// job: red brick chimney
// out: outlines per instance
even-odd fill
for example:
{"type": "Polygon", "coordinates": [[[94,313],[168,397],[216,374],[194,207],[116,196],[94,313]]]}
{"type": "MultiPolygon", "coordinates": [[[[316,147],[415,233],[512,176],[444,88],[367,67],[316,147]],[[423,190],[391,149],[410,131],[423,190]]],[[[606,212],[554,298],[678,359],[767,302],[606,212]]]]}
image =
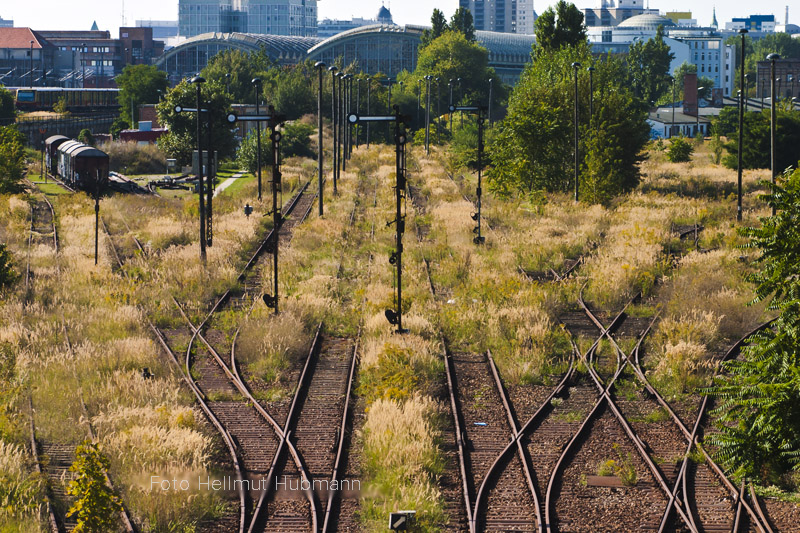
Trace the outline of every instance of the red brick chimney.
{"type": "Polygon", "coordinates": [[[683,111],[685,115],[696,116],[698,112],[698,104],[697,91],[698,85],[697,74],[684,74],[684,94],[683,111]]]}

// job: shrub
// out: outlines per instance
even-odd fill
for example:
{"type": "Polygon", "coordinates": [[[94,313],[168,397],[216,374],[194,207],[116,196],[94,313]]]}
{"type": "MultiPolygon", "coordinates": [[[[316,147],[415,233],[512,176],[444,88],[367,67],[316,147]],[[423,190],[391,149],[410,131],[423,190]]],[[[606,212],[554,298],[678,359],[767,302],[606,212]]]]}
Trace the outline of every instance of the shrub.
{"type": "Polygon", "coordinates": [[[0,289],[12,284],[16,281],[18,276],[13,267],[13,260],[12,255],[5,244],[0,243],[0,289]]]}
{"type": "Polygon", "coordinates": [[[166,156],[159,146],[153,144],[141,145],[134,142],[111,142],[102,144],[100,149],[107,153],[110,159],[110,169],[125,174],[156,174],[165,172],[166,156]]]}
{"type": "Polygon", "coordinates": [[[88,145],[93,146],[95,145],[95,139],[92,133],[89,129],[82,129],[78,136],[78,140],[88,145]]]}
{"type": "Polygon", "coordinates": [[[109,460],[99,451],[97,444],[86,441],[76,449],[76,460],[70,468],[75,475],[75,479],[71,481],[68,490],[69,494],[76,499],[69,511],[67,516],[76,516],[77,524],[73,531],[80,533],[101,533],[115,529],[121,509],[121,504],[119,499],[112,491],[106,482],[105,475],[110,465],[109,460]]]}
{"type": "Polygon", "coordinates": [[[0,128],[0,193],[10,193],[17,192],[20,188],[20,183],[24,170],[25,159],[24,148],[24,137],[14,125],[0,128]]]}
{"type": "Polygon", "coordinates": [[[674,163],[683,162],[687,162],[691,160],[691,156],[694,150],[693,145],[681,137],[673,139],[667,152],[668,160],[674,163]]]}

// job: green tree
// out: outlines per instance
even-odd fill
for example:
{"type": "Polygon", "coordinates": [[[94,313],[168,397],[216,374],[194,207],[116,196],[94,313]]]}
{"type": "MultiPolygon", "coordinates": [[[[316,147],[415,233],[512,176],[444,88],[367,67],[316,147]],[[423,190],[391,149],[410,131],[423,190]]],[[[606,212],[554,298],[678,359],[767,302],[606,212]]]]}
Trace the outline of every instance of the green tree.
{"type": "MultiPolygon", "coordinates": [[[[800,40],[794,38],[786,33],[772,33],[754,41],[748,34],[745,39],[746,52],[745,59],[745,73],[750,75],[748,87],[748,96],[754,97],[757,89],[756,85],[757,63],[764,60],[769,53],[777,53],[784,59],[800,59],[800,40]]],[[[733,44],[736,48],[737,65],[741,56],[741,36],[733,35],[726,40],[726,44],[733,44]]],[[[740,89],[741,69],[737,66],[734,82],[736,90],[740,89]]],[[[762,88],[769,93],[769,83],[762,88]]]]}
{"type": "Polygon", "coordinates": [[[229,91],[233,102],[246,103],[255,101],[255,91],[252,81],[256,77],[264,79],[266,72],[274,66],[265,52],[250,53],[239,50],[227,49],[219,52],[210,59],[206,67],[202,70],[201,75],[209,82],[216,82],[229,91]],[[231,77],[226,77],[227,73],[231,77]]]}
{"type": "Polygon", "coordinates": [[[159,94],[165,94],[169,86],[166,73],[153,65],[127,65],[116,79],[119,90],[120,115],[128,124],[137,124],[137,117],[131,117],[132,108],[137,109],[140,104],[153,104],[159,102],[159,94]]]}
{"type": "Polygon", "coordinates": [[[279,75],[272,81],[271,98],[268,99],[275,108],[277,112],[286,116],[288,120],[295,120],[310,112],[316,114],[317,106],[317,92],[312,89],[312,79],[306,71],[298,66],[287,70],[276,70],[279,75]]]}
{"type": "Polygon", "coordinates": [[[691,143],[681,137],[676,137],[671,140],[670,145],[667,151],[667,157],[672,163],[686,162],[690,161],[694,148],[691,143]]]}
{"type": "MultiPolygon", "coordinates": [[[[537,60],[526,67],[510,98],[508,113],[489,148],[492,166],[487,173],[489,188],[499,195],[526,194],[542,191],[567,191],[573,187],[573,121],[574,99],[570,96],[574,91],[573,60],[589,64],[592,58],[589,43],[582,43],[574,48],[544,49],[537,52],[537,60]]],[[[591,129],[585,121],[589,114],[589,77],[581,77],[579,84],[579,104],[583,119],[580,125],[582,145],[580,151],[582,168],[588,168],[596,190],[589,199],[601,201],[616,191],[627,191],[636,186],[640,177],[638,164],[642,159],[642,151],[649,138],[650,129],[646,122],[646,115],[625,84],[625,68],[620,59],[609,57],[597,63],[595,74],[594,118],[591,129]],[[591,158],[587,161],[587,138],[589,147],[594,147],[591,158]],[[601,190],[600,184],[614,184],[607,192],[601,190]],[[608,146],[598,150],[600,139],[608,146]],[[589,136],[594,131],[598,139],[589,136]]]]}
{"type": "MultiPolygon", "coordinates": [[[[685,100],[684,87],[685,74],[697,74],[697,65],[688,63],[686,61],[675,70],[674,76],[676,81],[676,101],[681,101],[685,100]]],[[[697,81],[697,87],[703,87],[703,90],[699,92],[700,99],[710,99],[715,83],[712,79],[700,76],[697,81]]],[[[672,93],[668,95],[671,101],[672,93]]]]}
{"type": "Polygon", "coordinates": [[[108,485],[105,476],[110,464],[108,458],[104,456],[98,448],[97,444],[86,441],[76,449],[76,460],[70,468],[76,478],[69,483],[68,492],[75,500],[69,511],[68,516],[76,516],[77,524],[73,531],[80,533],[102,533],[116,529],[121,508],[121,502],[108,485]]]}
{"type": "MultiPolygon", "coordinates": [[[[308,124],[300,122],[292,122],[284,125],[281,129],[281,157],[285,158],[297,156],[302,157],[313,157],[314,153],[311,148],[311,135],[316,133],[316,128],[308,124]]],[[[242,142],[237,152],[237,162],[241,168],[245,169],[252,173],[257,171],[257,135],[254,130],[242,142]]],[[[262,167],[272,166],[272,150],[269,130],[262,129],[261,142],[261,155],[262,167]]]]}
{"type": "Polygon", "coordinates": [[[78,139],[79,141],[91,146],[95,146],[95,139],[90,129],[82,129],[79,134],[78,139]]]}
{"type": "Polygon", "coordinates": [[[507,98],[507,89],[498,78],[494,70],[488,66],[488,50],[477,43],[467,40],[463,34],[453,31],[447,31],[421,51],[418,58],[417,67],[413,73],[400,73],[397,80],[403,82],[403,89],[393,93],[393,101],[396,94],[414,95],[409,101],[411,105],[410,110],[400,109],[416,117],[416,96],[421,84],[424,98],[425,83],[424,76],[429,75],[440,80],[440,90],[436,92],[435,81],[431,84],[432,93],[431,104],[434,114],[437,108],[446,113],[449,102],[448,81],[462,79],[454,91],[454,97],[464,105],[488,105],[489,79],[493,79],[493,97],[495,109],[507,98]],[[436,98],[437,94],[441,99],[437,107],[436,98]]]}
{"type": "Polygon", "coordinates": [[[25,168],[24,137],[18,130],[14,124],[6,127],[0,127],[0,193],[13,193],[21,190],[21,182],[25,168]]]}
{"type": "Polygon", "coordinates": [[[743,356],[723,363],[724,369],[708,392],[718,398],[719,404],[715,411],[717,432],[707,437],[718,449],[718,457],[723,466],[741,476],[751,477],[770,484],[778,482],[782,473],[800,467],[800,385],[800,234],[797,230],[797,221],[800,216],[800,169],[785,174],[764,198],[776,211],[777,215],[761,219],[759,227],[744,228],[739,232],[750,239],[746,247],[760,252],[749,280],[755,284],[755,302],[768,301],[771,309],[779,312],[779,316],[770,327],[750,337],[748,345],[742,349],[743,356]]]}
{"type": "Polygon", "coordinates": [[[448,30],[448,25],[445,17],[442,11],[436,8],[434,8],[431,20],[431,28],[424,30],[421,38],[420,49],[425,47],[448,30]]]}
{"type": "MultiPolygon", "coordinates": [[[[744,114],[744,128],[742,162],[743,168],[770,168],[770,112],[767,108],[761,112],[749,112],[744,114]]],[[[791,166],[796,166],[800,157],[800,111],[791,111],[786,107],[781,107],[777,110],[776,135],[776,160],[777,168],[781,171],[791,166]]],[[[727,168],[736,169],[738,164],[738,117],[737,115],[736,129],[731,133],[730,140],[724,145],[729,154],[723,158],[723,163],[727,168]]]]}
{"type": "Polygon", "coordinates": [[[674,56],[670,48],[663,39],[663,26],[659,26],[655,37],[646,41],[638,40],[630,46],[627,60],[631,86],[635,94],[648,105],[652,102],[657,102],[671,90],[670,66],[674,56]]]}
{"type": "Polygon", "coordinates": [[[455,12],[451,18],[449,29],[453,31],[461,33],[468,41],[475,41],[475,32],[473,16],[468,8],[459,7],[455,12]]]}
{"type": "MultiPolygon", "coordinates": [[[[183,81],[169,92],[157,107],[157,111],[160,123],[168,127],[169,131],[159,139],[159,145],[169,157],[177,159],[180,165],[191,164],[192,154],[197,145],[196,132],[196,114],[192,112],[176,113],[174,108],[178,105],[187,108],[196,108],[196,87],[190,83],[183,81]]],[[[234,156],[236,145],[231,124],[227,121],[231,100],[223,85],[218,82],[212,82],[201,85],[201,105],[210,110],[212,121],[212,149],[218,151],[220,159],[234,156]]],[[[204,149],[209,146],[207,130],[204,125],[202,142],[204,149]]],[[[208,122],[203,119],[203,125],[208,122]]]]}
{"type": "Polygon", "coordinates": [[[575,5],[564,0],[559,0],[555,7],[550,7],[541,14],[535,23],[536,47],[545,50],[554,50],[565,46],[572,47],[587,41],[587,33],[583,14],[575,5]]]}
{"type": "Polygon", "coordinates": [[[10,91],[9,91],[0,84],[0,120],[11,119],[15,117],[16,113],[14,98],[10,91]]]}

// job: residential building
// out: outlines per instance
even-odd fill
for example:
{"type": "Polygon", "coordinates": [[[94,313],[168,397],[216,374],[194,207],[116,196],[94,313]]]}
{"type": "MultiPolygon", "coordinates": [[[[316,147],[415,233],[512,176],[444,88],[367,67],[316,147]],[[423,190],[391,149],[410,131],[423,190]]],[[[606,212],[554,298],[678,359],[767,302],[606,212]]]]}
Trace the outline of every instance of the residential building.
{"type": "Polygon", "coordinates": [[[5,27],[14,27],[14,21],[12,20],[2,19],[4,18],[0,17],[0,28],[5,27]]]}
{"type": "Polygon", "coordinates": [[[476,30],[506,33],[533,34],[536,17],[533,0],[459,0],[459,7],[469,9],[473,16],[474,25],[476,30]]]}
{"type": "Polygon", "coordinates": [[[673,21],[677,26],[697,26],[697,20],[692,18],[692,12],[665,12],[664,17],[669,19],[673,21]]]}
{"type": "Polygon", "coordinates": [[[239,32],[244,33],[297,36],[304,37],[317,35],[317,0],[179,0],[179,35],[186,37],[190,37],[206,33],[230,33],[239,32]]]}
{"type": "Polygon", "coordinates": [[[53,57],[55,49],[40,33],[28,28],[22,28],[2,27],[0,31],[0,84],[7,86],[34,86],[41,85],[47,81],[48,74],[52,76],[53,57]]]}

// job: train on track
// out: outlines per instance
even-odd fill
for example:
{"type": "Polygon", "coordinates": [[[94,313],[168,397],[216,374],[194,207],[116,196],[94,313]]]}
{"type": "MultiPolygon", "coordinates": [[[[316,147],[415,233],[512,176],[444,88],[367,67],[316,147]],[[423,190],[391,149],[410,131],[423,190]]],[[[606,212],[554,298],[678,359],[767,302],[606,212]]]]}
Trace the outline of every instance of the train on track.
{"type": "Polygon", "coordinates": [[[120,106],[118,100],[119,88],[80,88],[38,87],[26,88],[18,87],[9,87],[8,89],[14,97],[16,108],[21,111],[54,111],[54,106],[63,100],[66,110],[73,112],[79,112],[116,111],[120,106]]]}
{"type": "Polygon", "coordinates": [[[51,175],[61,180],[70,187],[83,189],[93,193],[98,183],[103,184],[108,182],[109,174],[109,156],[105,153],[98,149],[61,135],[54,135],[45,140],[45,157],[46,171],[51,175]]]}

